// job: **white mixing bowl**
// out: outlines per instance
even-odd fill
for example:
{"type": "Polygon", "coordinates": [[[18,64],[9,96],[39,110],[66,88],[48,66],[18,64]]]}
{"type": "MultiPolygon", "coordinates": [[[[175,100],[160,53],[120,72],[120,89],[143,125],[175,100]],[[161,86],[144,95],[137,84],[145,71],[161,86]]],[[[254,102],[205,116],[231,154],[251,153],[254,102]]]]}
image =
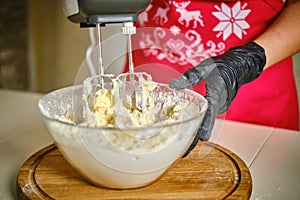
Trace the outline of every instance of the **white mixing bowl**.
{"type": "Polygon", "coordinates": [[[43,96],[38,102],[38,106],[45,123],[59,150],[70,164],[84,177],[92,183],[98,186],[121,189],[142,187],[147,185],[158,179],[176,160],[180,159],[183,154],[191,143],[203,119],[207,109],[207,102],[205,98],[196,92],[187,89],[178,91],[174,91],[164,84],[158,84],[158,94],[154,101],[162,103],[166,99],[166,95],[176,95],[180,97],[177,101],[188,100],[191,106],[182,119],[168,124],[157,123],[139,128],[129,128],[126,130],[114,127],[92,128],[85,127],[81,125],[73,124],[59,120],[59,116],[63,116],[68,112],[72,112],[74,102],[78,101],[82,96],[82,85],[63,88],[49,93],[43,96]],[[132,136],[140,133],[153,135],[149,138],[143,138],[134,137],[132,136]]]}

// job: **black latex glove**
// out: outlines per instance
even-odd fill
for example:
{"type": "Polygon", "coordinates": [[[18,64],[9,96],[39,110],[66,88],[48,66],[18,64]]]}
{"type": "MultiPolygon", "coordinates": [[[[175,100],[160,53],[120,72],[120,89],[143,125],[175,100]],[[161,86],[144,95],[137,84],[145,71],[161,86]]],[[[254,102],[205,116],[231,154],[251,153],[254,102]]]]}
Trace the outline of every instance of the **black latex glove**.
{"type": "Polygon", "coordinates": [[[221,55],[209,58],[203,61],[195,67],[188,70],[177,79],[170,82],[170,88],[178,90],[188,88],[197,84],[202,80],[204,80],[206,84],[206,98],[208,101],[208,108],[204,119],[198,131],[194,140],[189,148],[186,152],[183,157],[187,156],[191,150],[195,147],[199,139],[202,141],[206,141],[210,138],[212,129],[214,125],[216,114],[220,114],[226,111],[235,97],[239,88],[244,84],[253,80],[259,76],[263,70],[266,60],[264,49],[253,41],[243,46],[240,46],[230,49],[221,55]]]}

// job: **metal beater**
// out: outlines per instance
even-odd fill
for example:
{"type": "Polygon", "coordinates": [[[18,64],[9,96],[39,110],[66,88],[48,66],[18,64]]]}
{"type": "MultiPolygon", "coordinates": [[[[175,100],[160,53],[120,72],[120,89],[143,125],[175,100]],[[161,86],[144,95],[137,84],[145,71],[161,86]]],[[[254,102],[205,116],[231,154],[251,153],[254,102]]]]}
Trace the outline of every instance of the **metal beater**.
{"type": "Polygon", "coordinates": [[[81,27],[96,27],[97,31],[98,53],[98,64],[99,62],[98,76],[90,78],[90,81],[94,83],[96,82],[100,88],[104,88],[106,84],[104,80],[111,80],[112,76],[104,74],[103,60],[101,38],[101,26],[104,26],[109,23],[123,23],[122,31],[125,36],[127,36],[127,41],[129,69],[129,73],[124,73],[117,77],[124,85],[118,89],[120,89],[120,96],[123,100],[123,104],[128,108],[142,110],[143,99],[141,99],[141,89],[138,82],[140,78],[151,80],[151,76],[145,73],[135,73],[132,55],[132,47],[131,36],[137,32],[133,22],[137,21],[138,13],[147,7],[151,0],[77,0],[64,0],[64,10],[65,14],[69,20],[75,23],[79,23],[81,27]],[[137,102],[137,96],[139,96],[139,100],[137,102]]]}

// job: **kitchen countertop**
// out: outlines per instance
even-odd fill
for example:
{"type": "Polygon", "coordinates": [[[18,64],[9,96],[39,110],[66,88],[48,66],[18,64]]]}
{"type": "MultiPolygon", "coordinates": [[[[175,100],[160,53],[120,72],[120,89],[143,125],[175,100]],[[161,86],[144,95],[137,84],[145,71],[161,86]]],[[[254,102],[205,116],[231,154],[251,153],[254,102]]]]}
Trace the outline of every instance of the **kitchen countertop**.
{"type": "MultiPolygon", "coordinates": [[[[230,150],[239,156],[249,168],[253,179],[253,189],[251,199],[255,200],[276,199],[300,199],[300,132],[264,126],[222,120],[217,120],[214,130],[215,134],[221,130],[220,135],[215,142],[230,150]]],[[[0,90],[0,108],[1,112],[0,119],[0,200],[7,200],[15,199],[16,195],[16,179],[18,171],[24,161],[37,151],[53,143],[42,120],[37,107],[37,101],[41,94],[30,92],[11,90],[0,90]]]]}

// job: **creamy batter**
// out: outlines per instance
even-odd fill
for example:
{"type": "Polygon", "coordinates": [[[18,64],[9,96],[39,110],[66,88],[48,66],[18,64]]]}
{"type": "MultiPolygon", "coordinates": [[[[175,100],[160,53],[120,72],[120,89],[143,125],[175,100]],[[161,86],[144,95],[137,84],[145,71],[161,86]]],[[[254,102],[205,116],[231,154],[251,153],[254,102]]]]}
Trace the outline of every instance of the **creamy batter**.
{"type": "MultiPolygon", "coordinates": [[[[124,95],[124,88],[122,87],[125,83],[119,79],[112,79],[113,85],[113,89],[109,90],[105,88],[101,88],[94,93],[91,92],[83,97],[84,101],[88,103],[84,110],[85,125],[89,127],[119,127],[123,128],[134,127],[141,127],[151,125],[155,123],[166,123],[169,121],[179,120],[181,116],[180,115],[181,110],[186,109],[189,105],[188,100],[179,100],[180,97],[172,95],[164,97],[163,101],[155,101],[159,92],[155,91],[157,83],[141,78],[139,80],[139,84],[134,90],[136,98],[136,105],[132,105],[131,93],[124,95]]],[[[86,85],[87,88],[92,86],[86,85]]]]}
{"type": "MultiPolygon", "coordinates": [[[[178,95],[171,90],[165,91],[161,91],[155,82],[139,78],[139,87],[135,89],[138,107],[130,104],[131,96],[122,96],[124,89],[124,82],[119,79],[112,79],[113,89],[109,90],[105,88],[101,88],[93,93],[93,88],[89,81],[85,81],[85,87],[89,93],[83,95],[83,99],[86,103],[84,109],[83,116],[84,120],[80,125],[88,127],[98,128],[105,127],[112,127],[117,128],[116,131],[107,133],[103,132],[108,142],[116,146],[121,150],[126,151],[144,153],[158,150],[173,141],[180,124],[169,126],[167,125],[175,122],[179,122],[183,119],[189,117],[191,113],[195,113],[195,104],[191,103],[187,100],[178,95]],[[125,97],[129,103],[124,101],[125,97]]],[[[59,118],[59,120],[66,121],[74,123],[72,115],[68,114],[59,118]]]]}

